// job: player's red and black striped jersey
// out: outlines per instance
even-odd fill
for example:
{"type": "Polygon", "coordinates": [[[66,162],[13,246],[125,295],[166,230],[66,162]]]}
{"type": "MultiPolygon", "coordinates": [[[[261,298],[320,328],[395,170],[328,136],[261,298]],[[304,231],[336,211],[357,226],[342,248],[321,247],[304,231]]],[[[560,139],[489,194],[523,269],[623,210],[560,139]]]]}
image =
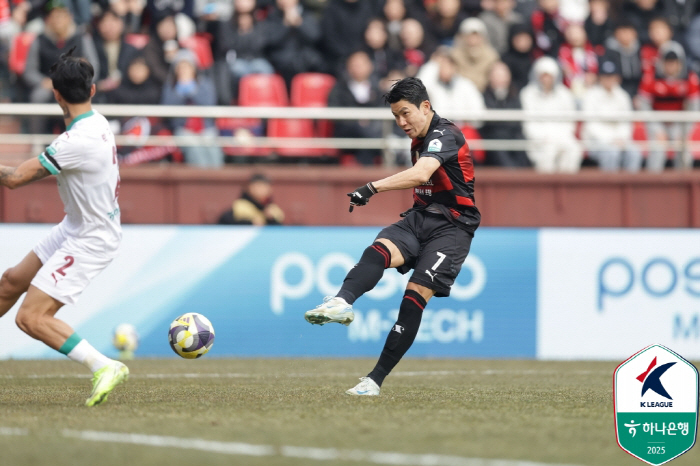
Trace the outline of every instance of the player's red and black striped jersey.
{"type": "Polygon", "coordinates": [[[473,233],[480,224],[480,214],[475,204],[474,191],[474,166],[468,145],[460,129],[452,122],[434,113],[428,132],[424,138],[417,138],[412,140],[411,152],[413,165],[421,157],[432,157],[440,161],[441,165],[433,174],[428,182],[414,189],[414,208],[419,209],[439,210],[455,224],[473,233]]]}

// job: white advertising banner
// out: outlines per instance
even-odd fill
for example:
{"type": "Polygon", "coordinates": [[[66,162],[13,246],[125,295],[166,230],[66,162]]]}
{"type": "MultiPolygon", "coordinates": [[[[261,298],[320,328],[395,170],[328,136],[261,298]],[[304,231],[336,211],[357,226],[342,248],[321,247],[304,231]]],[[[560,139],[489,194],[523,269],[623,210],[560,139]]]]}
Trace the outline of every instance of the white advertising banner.
{"type": "Polygon", "coordinates": [[[538,284],[537,357],[541,359],[588,359],[621,360],[651,344],[665,345],[688,359],[700,359],[700,230],[580,229],[542,229],[539,233],[538,260],[538,284]]]}

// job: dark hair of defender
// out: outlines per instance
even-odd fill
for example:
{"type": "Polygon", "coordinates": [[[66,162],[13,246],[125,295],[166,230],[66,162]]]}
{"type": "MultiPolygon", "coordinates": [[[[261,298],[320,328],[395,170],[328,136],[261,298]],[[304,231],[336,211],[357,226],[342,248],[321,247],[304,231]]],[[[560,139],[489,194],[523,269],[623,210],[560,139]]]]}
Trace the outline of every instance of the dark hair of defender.
{"type": "Polygon", "coordinates": [[[71,56],[76,48],[74,45],[68,52],[61,54],[57,62],[53,64],[49,70],[49,76],[51,79],[54,87],[68,103],[77,104],[86,102],[90,99],[94,73],[93,66],[85,58],[71,56]]]}
{"type": "Polygon", "coordinates": [[[389,91],[384,96],[385,103],[392,104],[401,100],[405,100],[410,103],[414,104],[416,107],[420,107],[421,103],[429,99],[428,93],[426,88],[420,79],[412,77],[408,77],[397,81],[392,85],[389,91]]]}

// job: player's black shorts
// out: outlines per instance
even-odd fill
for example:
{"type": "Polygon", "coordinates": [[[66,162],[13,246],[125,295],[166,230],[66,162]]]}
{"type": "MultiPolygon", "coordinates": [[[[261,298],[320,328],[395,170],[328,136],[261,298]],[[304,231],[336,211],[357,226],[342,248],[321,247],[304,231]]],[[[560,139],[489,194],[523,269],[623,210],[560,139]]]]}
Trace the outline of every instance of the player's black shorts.
{"type": "Polygon", "coordinates": [[[387,239],[393,242],[402,254],[405,260],[404,264],[396,269],[403,274],[414,268],[414,272],[409,281],[426,287],[435,291],[437,297],[444,297],[449,296],[451,287],[460,271],[470,249],[472,237],[468,232],[456,226],[441,214],[424,211],[411,211],[404,219],[385,228],[378,234],[377,239],[387,239]]]}

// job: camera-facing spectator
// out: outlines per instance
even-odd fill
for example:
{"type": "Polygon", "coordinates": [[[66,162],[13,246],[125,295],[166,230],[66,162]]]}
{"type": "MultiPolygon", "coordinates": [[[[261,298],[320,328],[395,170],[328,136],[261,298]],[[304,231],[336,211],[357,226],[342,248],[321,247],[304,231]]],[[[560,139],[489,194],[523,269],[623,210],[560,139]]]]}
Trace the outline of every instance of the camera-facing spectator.
{"type": "Polygon", "coordinates": [[[510,70],[513,84],[516,88],[519,91],[527,85],[529,81],[530,71],[535,60],[534,39],[529,25],[525,24],[516,24],[510,27],[509,36],[509,49],[502,57],[502,61],[507,65],[510,70]]]}
{"type": "Polygon", "coordinates": [[[453,51],[453,55],[457,63],[459,73],[463,76],[471,80],[482,93],[485,88],[488,80],[488,73],[492,65],[499,60],[499,55],[489,43],[486,27],[483,21],[477,18],[468,18],[461,23],[453,51]]]}
{"type": "MultiPolygon", "coordinates": [[[[596,160],[600,168],[605,171],[616,171],[622,169],[633,172],[640,170],[642,159],[641,152],[633,141],[633,130],[632,123],[628,121],[588,121],[583,124],[582,135],[583,140],[591,141],[588,153],[590,158],[596,160]]],[[[599,70],[599,82],[585,92],[582,102],[582,110],[593,114],[604,115],[619,112],[628,112],[633,110],[632,101],[628,93],[624,91],[620,85],[622,80],[619,65],[614,56],[602,58],[599,70]]]]}
{"type": "Polygon", "coordinates": [[[122,18],[124,22],[124,31],[126,34],[137,33],[142,33],[143,14],[146,4],[146,0],[104,0],[100,3],[103,10],[112,9],[116,14],[122,18]]]}
{"type": "Polygon", "coordinates": [[[268,15],[266,20],[268,24],[267,31],[268,36],[267,53],[275,70],[280,73],[289,85],[294,75],[298,73],[314,71],[318,72],[325,71],[325,65],[321,54],[318,49],[321,32],[320,24],[313,14],[305,10],[298,0],[277,0],[275,9],[268,15]]]}
{"type": "Polygon", "coordinates": [[[516,4],[515,0],[492,0],[493,8],[482,12],[479,16],[486,26],[490,43],[499,54],[501,56],[507,52],[509,48],[509,30],[514,24],[523,23],[526,19],[521,15],[513,10],[516,4]]]}
{"type": "Polygon", "coordinates": [[[425,36],[425,32],[423,26],[418,20],[411,18],[407,18],[402,23],[402,27],[400,35],[401,42],[403,49],[403,54],[406,65],[405,72],[407,76],[415,76],[418,71],[435,49],[434,44],[425,36]]]}
{"type": "MultiPolygon", "coordinates": [[[[357,51],[350,55],[346,61],[346,71],[329,93],[328,102],[329,107],[377,107],[381,105],[381,94],[377,82],[373,76],[373,67],[372,62],[365,51],[357,51]]],[[[334,127],[334,136],[341,138],[374,138],[381,137],[382,130],[380,121],[374,120],[336,120],[334,127]]],[[[357,162],[363,165],[372,165],[380,154],[379,150],[371,149],[358,149],[348,152],[353,154],[357,162]]]]}
{"type": "Polygon", "coordinates": [[[558,60],[563,72],[563,81],[566,86],[570,88],[578,102],[586,89],[595,83],[598,70],[598,57],[592,47],[586,36],[586,32],[583,26],[577,23],[572,23],[567,26],[565,33],[566,42],[559,48],[558,60]]]}
{"type": "Polygon", "coordinates": [[[381,79],[387,76],[391,70],[403,70],[406,66],[406,62],[401,51],[393,49],[388,46],[388,35],[387,30],[383,21],[375,18],[369,22],[365,31],[365,45],[364,49],[368,54],[373,63],[375,75],[381,79]]]}
{"type": "Polygon", "coordinates": [[[416,19],[425,25],[428,21],[424,5],[421,0],[386,0],[381,9],[381,15],[385,21],[388,34],[388,38],[387,43],[390,48],[398,51],[402,50],[401,42],[400,38],[401,24],[404,19],[411,18],[416,19]]]}
{"type": "Polygon", "coordinates": [[[169,73],[171,62],[180,47],[178,41],[178,29],[175,20],[175,15],[170,11],[165,11],[161,17],[155,18],[151,25],[151,34],[148,42],[144,48],[143,53],[148,63],[153,78],[162,86],[164,85],[169,73]]]}
{"type": "Polygon", "coordinates": [[[106,94],[107,103],[120,104],[143,105],[155,105],[160,103],[161,97],[162,87],[153,77],[149,66],[142,52],[138,50],[130,59],[125,72],[118,87],[106,94]]]}
{"type": "Polygon", "coordinates": [[[607,50],[606,54],[611,55],[617,55],[617,60],[620,65],[620,73],[622,77],[621,87],[633,98],[636,96],[643,72],[640,50],[641,49],[636,30],[632,24],[628,22],[620,22],[614,29],[613,36],[609,37],[606,43],[607,50]]]}
{"type": "Polygon", "coordinates": [[[559,9],[559,0],[538,0],[538,9],[532,15],[530,19],[532,30],[535,38],[536,56],[549,55],[547,56],[556,57],[560,46],[565,42],[564,32],[567,22],[561,15],[559,9]]]}
{"type": "MultiPolygon", "coordinates": [[[[518,90],[512,83],[510,69],[502,62],[496,62],[492,67],[489,74],[489,83],[484,93],[484,101],[487,109],[512,110],[518,110],[522,108],[518,90]]],[[[500,122],[486,122],[479,131],[483,139],[512,140],[524,140],[521,121],[502,121],[500,122]]],[[[514,168],[531,167],[530,161],[524,151],[510,150],[492,150],[486,152],[486,165],[514,168]]]]}
{"type": "Polygon", "coordinates": [[[368,22],[376,13],[372,2],[364,0],[330,0],[325,10],[321,20],[323,50],[329,69],[335,74],[342,73],[344,59],[354,52],[362,47],[365,29],[368,22]]]}
{"type": "Polygon", "coordinates": [[[95,45],[99,61],[100,72],[96,77],[97,91],[108,92],[118,87],[130,61],[138,49],[125,42],[124,37],[125,24],[122,18],[112,10],[105,10],[97,22],[97,33],[94,38],[95,45]]]}
{"type": "Polygon", "coordinates": [[[648,31],[649,42],[643,45],[640,52],[642,63],[643,73],[651,72],[655,69],[660,50],[663,45],[669,42],[673,39],[673,31],[668,21],[662,17],[656,17],[649,22],[648,31]]]}
{"type": "MultiPolygon", "coordinates": [[[[417,76],[424,84],[430,97],[431,106],[442,114],[452,112],[467,111],[482,112],[485,108],[483,96],[474,83],[459,74],[457,70],[457,65],[448,47],[443,46],[438,48],[431,58],[420,70],[417,76]]],[[[475,127],[481,127],[481,122],[471,120],[470,124],[475,127]]],[[[458,125],[463,122],[457,119],[450,118],[458,125]]]]}
{"type": "Polygon", "coordinates": [[[257,226],[274,225],[281,225],[284,220],[284,214],[281,208],[273,203],[272,196],[273,191],[272,186],[268,178],[261,174],[254,174],[248,181],[246,186],[243,191],[240,198],[234,201],[231,208],[226,210],[219,219],[218,223],[224,225],[253,225],[257,226]]]}
{"type": "MultiPolygon", "coordinates": [[[[575,134],[577,123],[569,121],[540,121],[526,120],[523,124],[523,130],[528,142],[528,156],[537,170],[545,173],[562,172],[574,173],[580,169],[583,152],[575,134]]],[[[554,111],[565,111],[572,112],[576,110],[576,106],[573,94],[567,87],[560,83],[560,71],[557,62],[550,57],[542,57],[536,61],[533,67],[533,80],[521,92],[520,96],[523,109],[531,112],[554,111]]]]}
{"type": "MultiPolygon", "coordinates": [[[[695,111],[700,110],[700,81],[695,73],[688,70],[684,50],[680,44],[672,40],[661,46],[655,70],[645,73],[640,86],[637,100],[640,110],[680,111],[687,110],[695,111]]],[[[660,144],[651,148],[647,161],[647,168],[652,171],[660,171],[664,169],[666,162],[666,149],[661,144],[670,141],[680,141],[689,133],[690,125],[682,123],[647,122],[647,136],[649,140],[660,144]]],[[[690,154],[687,150],[683,152],[676,152],[674,164],[676,168],[691,166],[690,154]]]]}
{"type": "MultiPolygon", "coordinates": [[[[163,89],[161,101],[162,105],[193,105],[210,106],[216,104],[216,93],[214,82],[208,77],[198,72],[196,57],[191,51],[183,49],[178,51],[173,59],[169,76],[163,89]]],[[[191,118],[174,118],[169,121],[175,135],[183,136],[201,136],[207,138],[213,138],[218,136],[218,131],[212,118],[189,117],[191,118]]],[[[212,142],[203,146],[183,146],[182,149],[187,163],[196,166],[214,168],[222,166],[224,158],[223,152],[219,146],[212,142]]]]}
{"type": "Polygon", "coordinates": [[[613,24],[610,15],[610,0],[589,0],[590,12],[584,23],[585,30],[589,41],[593,46],[598,56],[604,53],[605,40],[613,34],[613,24]]]}
{"type": "Polygon", "coordinates": [[[467,16],[461,9],[461,5],[460,0],[437,0],[435,7],[429,18],[430,25],[428,33],[440,45],[446,45],[451,46],[462,22],[467,16]]]}

